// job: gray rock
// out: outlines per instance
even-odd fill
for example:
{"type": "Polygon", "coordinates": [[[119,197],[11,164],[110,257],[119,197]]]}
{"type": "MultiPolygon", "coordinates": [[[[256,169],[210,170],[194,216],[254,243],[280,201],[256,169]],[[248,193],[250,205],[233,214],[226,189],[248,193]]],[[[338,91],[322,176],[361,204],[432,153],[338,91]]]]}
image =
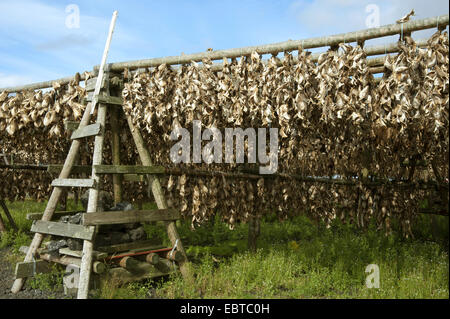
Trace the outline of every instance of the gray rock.
{"type": "MultiPolygon", "coordinates": [[[[105,211],[109,211],[114,206],[114,202],[111,195],[108,192],[104,191],[100,191],[98,198],[98,203],[97,210],[98,212],[105,211]]],[[[87,211],[87,208],[89,196],[89,190],[88,190],[82,195],[81,200],[82,204],[85,211],[87,211]]]]}
{"type": "Polygon", "coordinates": [[[47,247],[48,252],[57,252],[60,248],[68,246],[66,240],[62,239],[62,240],[55,241],[51,241],[47,244],[46,249],[47,247]]]}
{"type": "Polygon", "coordinates": [[[129,230],[128,233],[132,241],[136,241],[146,239],[146,234],[144,228],[141,226],[135,229],[129,230]]]}

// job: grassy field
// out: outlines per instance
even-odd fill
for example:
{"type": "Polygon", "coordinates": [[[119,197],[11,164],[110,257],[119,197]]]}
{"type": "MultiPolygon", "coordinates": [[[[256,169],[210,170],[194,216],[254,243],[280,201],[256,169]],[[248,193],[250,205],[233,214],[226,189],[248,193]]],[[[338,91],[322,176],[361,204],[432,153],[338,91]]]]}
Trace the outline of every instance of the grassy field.
{"type": "MultiPolygon", "coordinates": [[[[337,223],[328,229],[322,225],[316,225],[303,215],[281,223],[273,216],[267,216],[261,223],[261,234],[258,240],[258,250],[254,253],[247,251],[247,225],[239,225],[232,232],[218,218],[207,225],[192,231],[188,222],[178,222],[178,228],[194,270],[195,283],[185,283],[179,274],[159,280],[134,283],[119,287],[110,282],[96,292],[96,298],[299,298],[449,298],[448,217],[435,216],[435,228],[431,228],[431,216],[421,216],[415,227],[416,239],[405,239],[396,232],[388,237],[372,228],[362,232],[349,225],[337,223]],[[367,274],[365,270],[368,264],[377,264],[380,272],[380,288],[367,289],[365,282],[367,274]]],[[[0,248],[11,246],[16,252],[20,246],[29,244],[31,237],[29,233],[31,222],[25,219],[26,213],[43,211],[46,203],[24,202],[7,203],[21,231],[17,235],[10,232],[1,237],[0,248]]],[[[62,275],[55,271],[54,275],[42,275],[29,282],[33,287],[43,289],[55,289],[62,275]]],[[[164,243],[169,244],[164,225],[145,225],[148,236],[162,236],[164,243]]],[[[75,209],[74,203],[69,203],[68,209],[75,209]]]]}

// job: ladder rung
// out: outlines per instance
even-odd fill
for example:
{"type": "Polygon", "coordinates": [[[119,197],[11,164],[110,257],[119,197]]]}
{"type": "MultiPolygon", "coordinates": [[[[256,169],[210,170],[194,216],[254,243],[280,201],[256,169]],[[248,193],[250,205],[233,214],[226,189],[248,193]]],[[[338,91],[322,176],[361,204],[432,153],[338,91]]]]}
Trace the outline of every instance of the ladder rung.
{"type": "Polygon", "coordinates": [[[141,210],[119,211],[103,212],[83,214],[83,220],[82,224],[86,226],[89,225],[100,225],[121,224],[142,222],[165,221],[169,221],[176,220],[180,219],[180,214],[177,210],[173,209],[157,209],[155,210],[141,210]]]}
{"type": "MultiPolygon", "coordinates": [[[[70,248],[64,247],[66,248],[60,248],[59,250],[59,254],[62,254],[74,257],[82,258],[82,251],[74,250],[68,249],[70,248]]],[[[93,251],[93,256],[94,260],[100,260],[105,258],[109,255],[107,253],[103,252],[93,251]]]]}
{"type": "MultiPolygon", "coordinates": [[[[111,96],[99,95],[97,100],[99,104],[100,103],[114,105],[122,105],[123,103],[123,99],[120,97],[111,96]]],[[[93,94],[93,92],[89,92],[86,98],[86,102],[92,102],[93,94]]]]}
{"type": "Polygon", "coordinates": [[[90,188],[94,187],[95,183],[95,180],[91,179],[56,179],[52,181],[52,186],[57,187],[83,187],[90,188]]]}
{"type": "Polygon", "coordinates": [[[129,165],[94,165],[95,171],[98,174],[164,174],[165,170],[163,166],[151,166],[129,165]]]}
{"type": "Polygon", "coordinates": [[[74,131],[71,137],[72,140],[87,137],[100,135],[99,134],[101,130],[101,126],[99,122],[94,124],[89,125],[76,129],[78,130],[74,131]]]}
{"type": "Polygon", "coordinates": [[[32,232],[52,235],[66,237],[81,239],[86,240],[92,240],[94,235],[95,229],[94,227],[88,227],[81,225],[71,224],[67,223],[46,221],[39,220],[33,222],[31,229],[32,232]]]}

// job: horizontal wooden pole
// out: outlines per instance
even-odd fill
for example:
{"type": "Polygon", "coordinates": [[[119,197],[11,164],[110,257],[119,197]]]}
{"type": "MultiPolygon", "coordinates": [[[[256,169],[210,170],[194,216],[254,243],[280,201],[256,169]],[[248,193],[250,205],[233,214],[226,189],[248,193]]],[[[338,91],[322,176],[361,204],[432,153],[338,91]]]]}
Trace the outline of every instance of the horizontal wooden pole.
{"type": "MultiPolygon", "coordinates": [[[[153,67],[163,64],[173,65],[178,64],[185,64],[194,61],[198,62],[206,58],[213,60],[218,60],[225,57],[232,58],[249,55],[254,51],[262,54],[275,53],[296,50],[300,47],[304,49],[333,46],[342,43],[348,43],[366,40],[399,34],[403,31],[404,34],[415,31],[447,26],[449,23],[449,14],[418,20],[413,20],[403,24],[392,24],[375,28],[329,36],[319,37],[300,40],[291,40],[283,42],[265,45],[255,46],[233,49],[222,50],[184,55],[115,63],[110,63],[110,71],[121,71],[127,68],[131,70],[142,68],[153,67]]],[[[15,92],[39,89],[51,87],[55,81],[63,85],[69,83],[74,77],[72,76],[54,80],[13,87],[1,88],[0,91],[15,92]]],[[[373,55],[385,53],[383,46],[378,46],[378,52],[373,55]]],[[[95,66],[91,76],[95,76],[98,72],[98,66],[95,66]]],[[[84,72],[80,79],[85,80],[84,72]]]]}
{"type": "MultiPolygon", "coordinates": [[[[82,256],[82,251],[74,250],[68,249],[70,248],[64,247],[66,248],[60,248],[59,250],[59,254],[67,255],[69,256],[81,258],[82,256]]],[[[96,260],[101,260],[107,257],[109,255],[105,252],[93,251],[93,259],[96,260]]]]}
{"type": "Polygon", "coordinates": [[[147,262],[153,265],[157,265],[160,261],[160,258],[158,254],[156,253],[151,253],[145,256],[147,262]]]}
{"type": "MultiPolygon", "coordinates": [[[[39,89],[48,88],[52,87],[54,83],[59,83],[60,85],[64,85],[69,83],[74,80],[75,76],[68,76],[66,77],[54,80],[45,81],[24,85],[12,87],[1,88],[0,91],[14,92],[18,92],[28,90],[34,90],[39,89]]],[[[95,72],[85,72],[80,75],[80,80],[82,81],[86,79],[85,74],[87,73],[91,75],[92,76],[96,76],[95,72]]]]}
{"type": "Polygon", "coordinates": [[[94,229],[80,225],[66,223],[56,222],[38,220],[33,222],[31,229],[31,232],[66,237],[88,240],[92,240],[94,235],[94,229]]]}
{"type": "MultiPolygon", "coordinates": [[[[123,103],[123,101],[121,97],[99,95],[97,101],[99,102],[97,103],[102,103],[110,105],[122,105],[123,103]]],[[[91,93],[89,93],[85,100],[87,102],[91,102],[93,97],[92,91],[91,93]]]]}
{"type": "Polygon", "coordinates": [[[158,243],[154,240],[150,239],[150,240],[139,241],[127,243],[113,245],[100,247],[96,249],[99,251],[110,253],[115,253],[129,251],[135,249],[141,249],[145,250],[159,249],[165,247],[158,243]]]}
{"type": "Polygon", "coordinates": [[[94,168],[97,174],[161,174],[165,172],[164,167],[160,166],[150,166],[128,165],[95,165],[94,168]]]}
{"type": "Polygon", "coordinates": [[[70,256],[56,256],[51,254],[45,253],[44,254],[40,254],[39,257],[44,260],[57,263],[64,265],[74,265],[80,267],[81,263],[81,259],[79,258],[74,257],[70,256]]]}
{"type": "MultiPolygon", "coordinates": [[[[71,172],[73,174],[78,174],[82,173],[91,174],[92,172],[92,166],[88,165],[73,165],[71,172]]],[[[63,165],[55,164],[51,164],[46,166],[49,173],[59,175],[63,167],[63,165]]]]}
{"type": "Polygon", "coordinates": [[[291,40],[278,43],[240,48],[214,51],[183,55],[132,61],[116,63],[110,63],[110,71],[121,71],[125,69],[132,69],[154,67],[163,64],[171,65],[191,63],[193,61],[199,62],[206,58],[213,60],[217,60],[225,58],[237,58],[243,56],[248,56],[255,51],[261,54],[273,54],[281,52],[296,50],[300,48],[307,49],[316,48],[326,46],[334,46],[340,43],[347,43],[367,40],[404,33],[433,28],[437,26],[444,26],[449,24],[449,15],[445,14],[440,16],[417,20],[413,20],[403,24],[392,24],[364,30],[329,36],[319,37],[301,40],[291,40]]]}
{"type": "Polygon", "coordinates": [[[180,252],[175,250],[175,251],[172,252],[172,251],[163,252],[162,255],[162,257],[172,261],[180,262],[179,261],[183,260],[183,256],[180,252]]]}
{"type": "Polygon", "coordinates": [[[179,220],[181,216],[177,210],[173,209],[159,209],[157,210],[141,210],[119,211],[103,212],[84,214],[82,223],[86,226],[119,224],[134,223],[144,222],[163,221],[179,220]]]}
{"type": "Polygon", "coordinates": [[[0,169],[22,170],[40,170],[44,171],[47,170],[48,166],[49,165],[45,165],[25,164],[1,164],[0,162],[0,169]]]}
{"type": "Polygon", "coordinates": [[[121,284],[132,282],[141,281],[141,280],[155,278],[163,276],[168,275],[174,272],[176,270],[172,270],[165,272],[158,269],[155,266],[148,263],[143,263],[139,265],[138,272],[136,273],[131,272],[121,267],[113,268],[108,270],[105,274],[107,274],[109,279],[111,279],[121,284]]]}
{"type": "Polygon", "coordinates": [[[171,251],[172,248],[161,248],[157,249],[154,249],[142,251],[133,252],[133,251],[121,253],[122,254],[110,256],[105,259],[109,260],[120,259],[120,258],[127,257],[139,256],[146,255],[152,253],[161,253],[169,251],[171,251]]]}

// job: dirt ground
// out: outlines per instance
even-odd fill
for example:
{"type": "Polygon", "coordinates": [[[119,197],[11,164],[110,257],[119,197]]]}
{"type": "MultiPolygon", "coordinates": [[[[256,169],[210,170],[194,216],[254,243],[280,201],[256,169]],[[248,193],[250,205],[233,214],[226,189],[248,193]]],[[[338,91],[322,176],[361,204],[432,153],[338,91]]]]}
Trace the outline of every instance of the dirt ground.
{"type": "Polygon", "coordinates": [[[62,285],[61,286],[61,291],[53,292],[42,291],[38,289],[32,289],[29,284],[25,284],[23,289],[16,294],[11,293],[10,291],[14,281],[14,271],[13,266],[7,257],[12,253],[10,248],[0,249],[0,299],[63,299],[61,298],[67,299],[68,297],[64,295],[62,285]]]}

